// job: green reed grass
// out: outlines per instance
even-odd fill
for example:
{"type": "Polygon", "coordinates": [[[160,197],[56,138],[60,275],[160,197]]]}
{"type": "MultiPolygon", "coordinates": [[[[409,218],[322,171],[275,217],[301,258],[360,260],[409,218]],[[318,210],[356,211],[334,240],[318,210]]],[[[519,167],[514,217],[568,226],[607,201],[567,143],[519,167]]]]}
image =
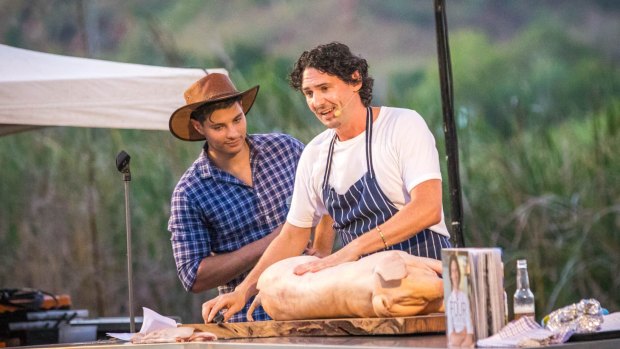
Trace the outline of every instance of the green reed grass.
{"type": "Polygon", "coordinates": [[[620,298],[612,291],[619,286],[617,266],[620,261],[619,217],[620,209],[620,164],[611,160],[620,145],[620,138],[614,127],[620,117],[612,108],[577,121],[569,122],[556,128],[517,134],[510,138],[498,137],[480,124],[476,139],[469,139],[469,156],[463,160],[465,200],[468,204],[466,235],[470,244],[478,246],[499,246],[504,249],[506,270],[506,287],[514,291],[515,259],[526,257],[529,261],[531,284],[537,298],[538,316],[557,308],[592,296],[611,309],[618,309],[620,298]]]}

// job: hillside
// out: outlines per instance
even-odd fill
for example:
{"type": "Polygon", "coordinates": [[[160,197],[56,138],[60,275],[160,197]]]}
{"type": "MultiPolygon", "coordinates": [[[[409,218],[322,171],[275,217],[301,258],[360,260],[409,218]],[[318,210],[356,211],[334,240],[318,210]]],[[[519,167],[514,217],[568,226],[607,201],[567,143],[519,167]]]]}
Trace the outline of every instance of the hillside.
{"type": "MultiPolygon", "coordinates": [[[[406,1],[392,0],[337,0],[292,1],[274,0],[252,1],[242,0],[212,1],[192,0],[179,1],[161,0],[53,1],[39,0],[30,1],[4,0],[0,4],[0,42],[25,48],[98,58],[118,59],[132,62],[187,66],[207,60],[231,66],[242,62],[231,62],[230,52],[235,46],[244,45],[252,48],[261,56],[245,57],[249,61],[266,57],[277,57],[292,60],[304,50],[321,42],[343,41],[368,58],[379,75],[410,69],[436,55],[433,2],[429,0],[406,1]]],[[[502,2],[504,1],[447,1],[448,24],[451,31],[469,30],[480,31],[497,41],[508,40],[525,27],[536,21],[554,23],[582,42],[598,48],[612,59],[620,58],[620,47],[615,43],[620,31],[620,2],[602,0],[594,1],[565,0],[502,2]]]]}

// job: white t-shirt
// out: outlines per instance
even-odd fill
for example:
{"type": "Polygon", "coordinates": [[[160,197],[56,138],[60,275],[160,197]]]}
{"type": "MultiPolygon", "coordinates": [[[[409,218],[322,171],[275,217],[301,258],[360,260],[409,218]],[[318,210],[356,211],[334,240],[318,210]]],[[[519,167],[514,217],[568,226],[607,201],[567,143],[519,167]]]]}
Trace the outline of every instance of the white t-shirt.
{"type": "MultiPolygon", "coordinates": [[[[379,114],[373,124],[372,154],[373,166],[379,186],[388,199],[400,210],[410,199],[410,191],[417,185],[430,179],[441,179],[439,160],[434,138],[422,117],[414,110],[386,107],[381,107],[379,114]]],[[[300,159],[296,173],[295,184],[291,206],[286,221],[296,226],[306,228],[315,226],[322,215],[327,213],[322,196],[322,187],[330,144],[335,132],[330,128],[317,136],[305,147],[300,159]]],[[[365,143],[366,131],[354,138],[346,141],[335,140],[329,184],[339,194],[343,194],[368,171],[366,162],[365,143]]],[[[429,229],[449,237],[443,212],[441,222],[429,229]]]]}
{"type": "Polygon", "coordinates": [[[455,332],[461,332],[466,329],[468,333],[473,333],[473,328],[472,324],[469,300],[466,293],[457,290],[452,290],[447,301],[447,310],[446,308],[448,323],[447,330],[448,334],[455,332]]]}

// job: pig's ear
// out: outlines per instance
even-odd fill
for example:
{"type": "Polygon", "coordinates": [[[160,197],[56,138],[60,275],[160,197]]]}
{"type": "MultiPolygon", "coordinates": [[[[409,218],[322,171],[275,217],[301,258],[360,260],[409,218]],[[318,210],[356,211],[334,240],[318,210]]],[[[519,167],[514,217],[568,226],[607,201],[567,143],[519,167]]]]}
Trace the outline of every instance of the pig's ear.
{"type": "Polygon", "coordinates": [[[407,276],[407,270],[405,261],[402,259],[398,253],[394,252],[395,253],[385,253],[385,255],[374,268],[374,272],[380,276],[384,281],[388,281],[401,280],[407,276]]]}

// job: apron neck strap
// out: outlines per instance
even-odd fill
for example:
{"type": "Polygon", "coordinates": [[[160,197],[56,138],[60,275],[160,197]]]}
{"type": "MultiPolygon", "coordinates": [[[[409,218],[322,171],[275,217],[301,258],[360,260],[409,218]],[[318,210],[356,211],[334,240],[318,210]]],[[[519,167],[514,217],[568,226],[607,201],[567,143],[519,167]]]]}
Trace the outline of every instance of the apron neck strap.
{"type": "MultiPolygon", "coordinates": [[[[372,110],[369,105],[366,110],[366,127],[365,146],[367,166],[369,173],[370,171],[371,178],[375,178],[374,170],[372,164],[372,153],[371,149],[372,137],[372,129],[373,119],[372,110]]],[[[323,189],[327,189],[328,185],[328,180],[331,172],[333,152],[334,146],[337,139],[337,134],[335,133],[330,143],[328,153],[327,163],[325,172],[323,180],[323,189]]]]}

